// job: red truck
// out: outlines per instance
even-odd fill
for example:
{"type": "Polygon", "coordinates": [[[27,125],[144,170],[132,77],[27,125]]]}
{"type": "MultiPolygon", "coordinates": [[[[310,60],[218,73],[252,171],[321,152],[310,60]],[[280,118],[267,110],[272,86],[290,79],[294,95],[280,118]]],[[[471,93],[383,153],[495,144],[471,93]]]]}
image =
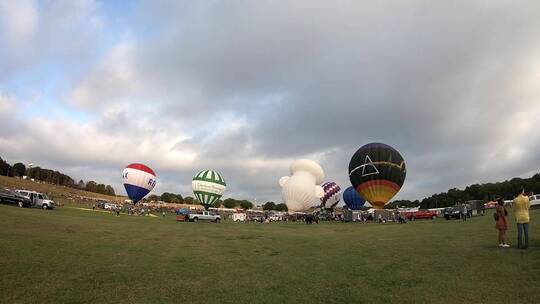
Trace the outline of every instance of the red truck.
{"type": "Polygon", "coordinates": [[[422,210],[417,210],[419,211],[411,212],[407,212],[406,211],[405,216],[408,220],[413,221],[416,219],[436,219],[438,215],[436,211],[422,210]]]}

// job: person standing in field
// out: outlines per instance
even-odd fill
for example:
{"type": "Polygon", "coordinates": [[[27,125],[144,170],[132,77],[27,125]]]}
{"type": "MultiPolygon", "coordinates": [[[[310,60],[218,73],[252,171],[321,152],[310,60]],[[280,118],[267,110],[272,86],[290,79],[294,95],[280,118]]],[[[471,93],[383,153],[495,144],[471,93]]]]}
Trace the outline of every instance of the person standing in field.
{"type": "Polygon", "coordinates": [[[514,213],[517,224],[518,234],[518,249],[528,249],[528,238],[529,240],[528,232],[529,224],[530,220],[529,213],[530,204],[529,199],[525,194],[524,190],[514,199],[513,206],[514,213]]]}
{"type": "Polygon", "coordinates": [[[507,237],[506,233],[508,228],[507,214],[507,210],[504,206],[504,201],[501,197],[498,201],[498,204],[495,211],[496,227],[497,228],[499,232],[498,236],[499,240],[499,247],[502,247],[507,248],[511,246],[508,243],[507,237]]]}

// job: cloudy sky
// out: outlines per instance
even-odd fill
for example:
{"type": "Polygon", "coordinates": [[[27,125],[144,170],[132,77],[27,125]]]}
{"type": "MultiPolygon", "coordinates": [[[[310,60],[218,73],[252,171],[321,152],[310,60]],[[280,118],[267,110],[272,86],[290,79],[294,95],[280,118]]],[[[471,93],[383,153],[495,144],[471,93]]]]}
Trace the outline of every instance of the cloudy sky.
{"type": "Polygon", "coordinates": [[[540,169],[540,1],[208,1],[58,1],[0,0],[0,156],[12,164],[20,161],[60,170],[76,178],[113,184],[118,193],[125,193],[120,183],[123,166],[133,162],[143,162],[157,171],[159,182],[154,192],[191,193],[191,177],[201,169],[215,169],[223,174],[228,184],[227,196],[260,201],[280,200],[279,177],[288,174],[289,163],[298,158],[310,158],[321,163],[329,179],[348,186],[347,164],[355,150],[368,142],[385,142],[400,151],[408,166],[407,180],[397,198],[418,199],[454,187],[531,175],[540,169]]]}

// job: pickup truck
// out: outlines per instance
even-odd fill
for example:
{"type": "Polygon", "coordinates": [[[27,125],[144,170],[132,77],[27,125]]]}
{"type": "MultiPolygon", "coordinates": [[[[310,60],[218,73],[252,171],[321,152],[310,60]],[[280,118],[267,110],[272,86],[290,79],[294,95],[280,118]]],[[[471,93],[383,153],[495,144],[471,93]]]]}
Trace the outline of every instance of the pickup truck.
{"type": "Polygon", "coordinates": [[[433,219],[433,220],[437,218],[437,212],[435,211],[423,210],[419,210],[415,212],[409,212],[405,213],[405,216],[408,220],[413,221],[417,219],[433,219]]]}
{"type": "Polygon", "coordinates": [[[34,191],[24,190],[15,190],[16,193],[20,196],[30,200],[32,203],[32,205],[36,206],[45,210],[48,209],[52,209],[56,206],[55,202],[49,199],[46,194],[40,193],[34,191]]]}
{"type": "Polygon", "coordinates": [[[188,215],[189,219],[189,221],[193,222],[197,222],[200,220],[208,220],[214,222],[219,223],[221,219],[220,215],[215,215],[209,214],[211,213],[207,211],[203,211],[202,214],[190,214],[188,215]]]}
{"type": "Polygon", "coordinates": [[[32,204],[31,200],[19,195],[19,194],[13,191],[6,189],[4,190],[0,190],[0,202],[5,203],[15,204],[22,208],[23,207],[30,207],[32,204]]]}

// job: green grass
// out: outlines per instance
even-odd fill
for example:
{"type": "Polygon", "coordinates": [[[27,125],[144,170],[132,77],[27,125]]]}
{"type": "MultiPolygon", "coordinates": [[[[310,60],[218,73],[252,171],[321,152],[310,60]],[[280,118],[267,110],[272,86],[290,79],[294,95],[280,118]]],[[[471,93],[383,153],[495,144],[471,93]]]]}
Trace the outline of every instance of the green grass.
{"type": "MultiPolygon", "coordinates": [[[[47,211],[0,205],[0,303],[164,303],[205,302],[224,303],[389,303],[539,303],[540,297],[540,226],[534,221],[540,217],[540,211],[532,211],[531,245],[528,251],[498,248],[496,232],[491,214],[464,222],[453,220],[419,221],[403,225],[385,224],[324,223],[309,226],[299,223],[248,224],[244,223],[177,223],[172,216],[161,218],[115,216],[105,213],[63,208],[47,211]]],[[[508,234],[515,245],[516,230],[513,223],[508,234]]]]}

